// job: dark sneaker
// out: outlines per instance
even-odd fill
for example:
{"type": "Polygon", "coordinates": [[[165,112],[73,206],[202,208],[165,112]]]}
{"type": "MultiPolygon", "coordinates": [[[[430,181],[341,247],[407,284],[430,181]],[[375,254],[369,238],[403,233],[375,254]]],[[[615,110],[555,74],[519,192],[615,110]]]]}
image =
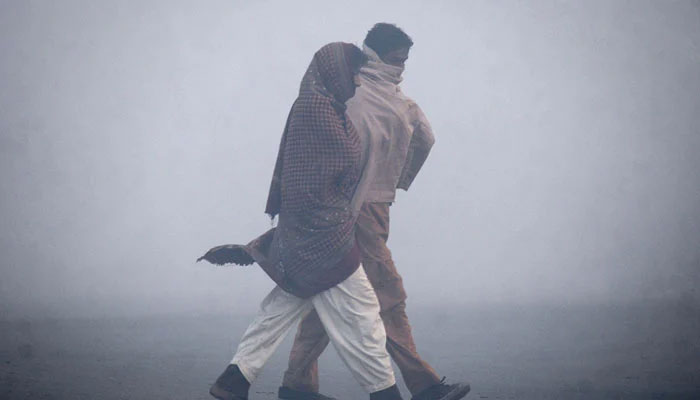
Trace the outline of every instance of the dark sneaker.
{"type": "Polygon", "coordinates": [[[209,393],[214,397],[221,400],[248,400],[248,392],[250,385],[240,371],[237,365],[231,364],[226,369],[217,379],[215,383],[211,387],[209,393]]]}
{"type": "Polygon", "coordinates": [[[334,398],[330,397],[314,392],[301,391],[290,388],[285,386],[281,386],[278,391],[278,398],[281,400],[337,400],[334,398]]]}
{"type": "Polygon", "coordinates": [[[396,384],[394,384],[388,388],[378,391],[370,393],[369,398],[371,400],[403,400],[396,384]]]}
{"type": "Polygon", "coordinates": [[[445,381],[445,376],[439,383],[426,389],[417,395],[412,397],[412,400],[456,400],[461,399],[469,393],[470,389],[470,385],[466,383],[446,384],[445,381]]]}

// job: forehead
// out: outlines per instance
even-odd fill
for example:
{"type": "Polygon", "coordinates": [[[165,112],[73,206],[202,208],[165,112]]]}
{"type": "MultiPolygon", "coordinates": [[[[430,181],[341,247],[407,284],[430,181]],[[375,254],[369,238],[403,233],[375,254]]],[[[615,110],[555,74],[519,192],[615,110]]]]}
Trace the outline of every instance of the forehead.
{"type": "Polygon", "coordinates": [[[409,47],[405,47],[387,52],[384,57],[387,58],[396,58],[403,59],[408,58],[409,53],[410,49],[409,47]]]}

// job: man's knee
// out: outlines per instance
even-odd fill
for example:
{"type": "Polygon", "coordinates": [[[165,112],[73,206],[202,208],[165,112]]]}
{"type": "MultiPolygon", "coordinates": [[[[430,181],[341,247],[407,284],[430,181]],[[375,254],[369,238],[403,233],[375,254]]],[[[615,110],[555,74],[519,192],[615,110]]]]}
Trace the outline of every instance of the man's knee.
{"type": "Polygon", "coordinates": [[[387,333],[387,335],[394,334],[398,331],[401,331],[410,327],[406,313],[406,303],[404,299],[389,308],[380,312],[381,317],[384,322],[387,333]]]}
{"type": "Polygon", "coordinates": [[[306,342],[328,341],[326,331],[317,314],[315,311],[311,312],[299,325],[295,339],[295,342],[303,341],[306,342]]]}

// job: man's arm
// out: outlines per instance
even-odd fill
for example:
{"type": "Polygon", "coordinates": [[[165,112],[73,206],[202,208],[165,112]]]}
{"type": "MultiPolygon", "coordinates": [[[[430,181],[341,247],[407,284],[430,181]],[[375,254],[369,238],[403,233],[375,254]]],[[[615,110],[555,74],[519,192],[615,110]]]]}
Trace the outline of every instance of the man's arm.
{"type": "Polygon", "coordinates": [[[411,123],[414,130],[409,147],[405,163],[396,188],[407,190],[410,186],[426,160],[435,141],[431,126],[421,109],[415,102],[411,102],[410,107],[411,123]]]}

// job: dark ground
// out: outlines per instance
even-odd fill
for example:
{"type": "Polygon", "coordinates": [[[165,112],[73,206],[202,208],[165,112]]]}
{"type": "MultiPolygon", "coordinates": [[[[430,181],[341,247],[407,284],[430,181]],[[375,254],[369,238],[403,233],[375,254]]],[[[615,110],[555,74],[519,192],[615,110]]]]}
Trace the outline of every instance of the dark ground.
{"type": "MultiPolygon", "coordinates": [[[[700,399],[700,309],[686,302],[664,304],[585,306],[556,306],[532,308],[502,306],[476,309],[433,309],[408,306],[420,352],[442,374],[453,380],[467,379],[473,387],[468,399],[700,399]]],[[[203,316],[184,316],[56,320],[16,320],[0,322],[0,399],[209,399],[207,389],[232,356],[232,348],[252,317],[231,315],[203,316]]],[[[330,347],[321,359],[321,383],[323,391],[343,399],[367,399],[330,347]]],[[[251,391],[251,399],[273,399],[284,369],[292,335],[290,335],[269,363],[251,391]]],[[[403,387],[404,399],[411,398],[403,387]]]]}

